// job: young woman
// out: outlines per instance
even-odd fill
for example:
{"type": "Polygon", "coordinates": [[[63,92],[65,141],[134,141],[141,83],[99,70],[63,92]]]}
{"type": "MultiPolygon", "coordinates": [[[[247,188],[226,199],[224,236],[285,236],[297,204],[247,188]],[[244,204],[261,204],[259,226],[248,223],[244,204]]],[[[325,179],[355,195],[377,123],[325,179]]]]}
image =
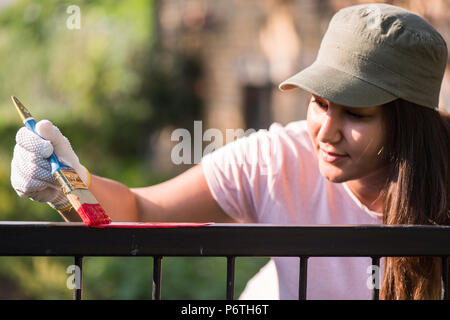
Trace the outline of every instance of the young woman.
{"type": "MultiPolygon", "coordinates": [[[[114,221],[224,221],[296,224],[449,224],[449,149],[450,133],[449,116],[437,109],[440,88],[447,60],[447,48],[444,40],[432,26],[415,14],[394,6],[379,4],[346,7],[335,14],[324,37],[316,60],[312,65],[281,84],[281,90],[301,88],[310,92],[307,120],[293,122],[283,127],[275,122],[268,130],[262,130],[227,145],[204,157],[199,165],[168,181],[154,186],[131,189],[118,182],[92,175],[81,165],[68,140],[47,120],[39,122],[36,129],[43,139],[23,128],[18,131],[11,172],[12,185],[20,196],[48,203],[70,221],[74,216],[50,174],[50,168],[46,159],[54,149],[58,157],[77,171],[114,221]]],[[[370,258],[310,258],[308,269],[308,299],[369,299],[371,291],[366,287],[370,258]]],[[[439,299],[441,294],[441,260],[427,257],[406,258],[387,258],[382,264],[383,275],[381,299],[439,299]]],[[[279,299],[296,299],[298,292],[298,258],[276,257],[274,261],[278,277],[279,299]]]]}

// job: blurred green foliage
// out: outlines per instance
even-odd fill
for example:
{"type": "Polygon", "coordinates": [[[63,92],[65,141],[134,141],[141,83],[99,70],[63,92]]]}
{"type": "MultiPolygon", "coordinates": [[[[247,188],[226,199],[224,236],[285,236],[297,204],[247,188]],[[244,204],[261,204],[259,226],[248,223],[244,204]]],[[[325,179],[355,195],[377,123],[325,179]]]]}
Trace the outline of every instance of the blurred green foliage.
{"type": "MultiPolygon", "coordinates": [[[[169,178],[152,171],[147,163],[148,139],[153,132],[168,124],[189,128],[193,120],[201,117],[202,102],[192,89],[202,71],[199,63],[195,58],[159,47],[154,34],[154,3],[147,0],[113,1],[64,1],[50,0],[40,1],[22,0],[0,8],[0,136],[0,220],[49,221],[61,221],[60,216],[46,205],[18,197],[10,185],[10,167],[16,132],[21,125],[10,99],[11,94],[17,96],[38,120],[46,118],[52,120],[70,140],[82,163],[94,173],[120,181],[129,186],[153,185],[169,178]],[[81,29],[71,30],[65,26],[70,14],[66,12],[68,5],[80,6],[81,29]]],[[[0,257],[0,299],[70,299],[73,293],[66,288],[67,267],[73,263],[73,258],[45,257],[0,257]]],[[[90,299],[151,299],[152,258],[86,258],[84,269],[84,297],[90,299]]],[[[226,263],[224,258],[168,258],[163,260],[163,299],[225,299],[226,263]]],[[[236,294],[240,293],[248,279],[267,259],[238,259],[237,267],[236,294]]]]}

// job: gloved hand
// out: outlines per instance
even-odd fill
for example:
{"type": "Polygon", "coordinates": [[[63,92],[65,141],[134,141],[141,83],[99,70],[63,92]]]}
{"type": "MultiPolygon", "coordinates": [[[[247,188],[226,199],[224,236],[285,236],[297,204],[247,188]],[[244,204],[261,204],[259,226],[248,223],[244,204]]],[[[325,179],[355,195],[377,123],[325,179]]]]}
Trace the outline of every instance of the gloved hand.
{"type": "Polygon", "coordinates": [[[38,135],[25,127],[20,128],[16,135],[16,142],[11,167],[11,184],[20,197],[27,197],[35,201],[46,202],[53,208],[57,210],[63,210],[71,207],[70,203],[62,191],[60,186],[52,176],[50,163],[48,159],[54,151],[60,162],[71,167],[75,170],[86,185],[89,183],[89,173],[86,168],[81,165],[77,156],[73,150],[68,139],[62,135],[59,129],[47,120],[40,120],[36,125],[35,129],[38,135]]]}

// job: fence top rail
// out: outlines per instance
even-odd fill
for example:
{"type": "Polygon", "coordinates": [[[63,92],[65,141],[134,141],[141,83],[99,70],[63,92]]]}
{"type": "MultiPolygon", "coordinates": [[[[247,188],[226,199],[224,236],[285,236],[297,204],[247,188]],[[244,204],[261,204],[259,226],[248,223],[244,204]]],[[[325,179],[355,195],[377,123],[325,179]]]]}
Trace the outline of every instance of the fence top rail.
{"type": "Polygon", "coordinates": [[[1,221],[0,226],[0,256],[7,256],[262,256],[427,256],[450,256],[450,226],[408,225],[389,226],[385,225],[282,225],[260,224],[229,224],[217,223],[200,227],[158,228],[90,228],[81,223],[51,222],[35,222],[1,221]]]}

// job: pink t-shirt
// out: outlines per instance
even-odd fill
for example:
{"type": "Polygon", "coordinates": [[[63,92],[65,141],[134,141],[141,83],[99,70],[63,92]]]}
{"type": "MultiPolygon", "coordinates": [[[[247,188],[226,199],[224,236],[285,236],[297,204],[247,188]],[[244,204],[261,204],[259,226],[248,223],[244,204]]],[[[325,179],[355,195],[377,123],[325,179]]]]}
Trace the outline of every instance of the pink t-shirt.
{"type": "MultiPolygon", "coordinates": [[[[362,204],[344,183],[333,183],[327,180],[320,174],[317,158],[314,151],[311,139],[307,131],[306,120],[290,122],[285,127],[278,123],[273,123],[268,130],[262,129],[248,136],[242,137],[204,156],[202,160],[202,165],[207,182],[213,196],[223,210],[230,216],[243,222],[304,225],[381,224],[381,214],[372,211],[362,204]]],[[[367,257],[310,257],[308,261],[307,299],[371,299],[371,291],[368,284],[371,273],[371,259],[367,257]]],[[[279,283],[279,299],[298,299],[299,258],[295,257],[274,257],[279,283]]]]}

